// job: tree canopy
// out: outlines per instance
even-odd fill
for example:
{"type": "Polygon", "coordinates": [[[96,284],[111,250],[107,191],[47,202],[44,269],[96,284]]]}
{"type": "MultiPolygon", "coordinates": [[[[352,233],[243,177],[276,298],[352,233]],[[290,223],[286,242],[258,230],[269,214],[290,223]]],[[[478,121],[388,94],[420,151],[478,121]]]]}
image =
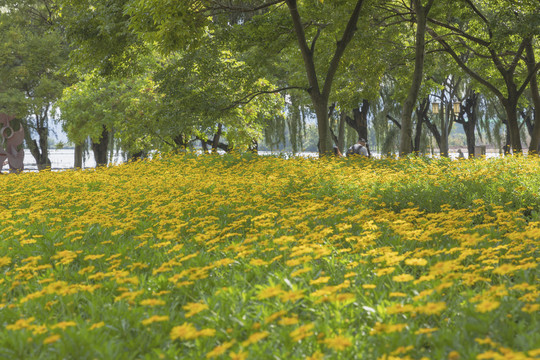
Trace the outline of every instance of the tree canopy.
{"type": "Polygon", "coordinates": [[[395,149],[402,155],[426,150],[433,136],[442,154],[448,156],[448,138],[457,123],[463,125],[470,154],[474,149],[477,134],[489,137],[505,129],[507,152],[520,152],[524,141],[531,151],[537,151],[540,143],[540,95],[537,88],[540,63],[540,11],[536,1],[459,0],[450,4],[439,0],[385,1],[363,0],[189,0],[178,2],[150,0],[29,0],[21,2],[4,1],[0,34],[4,40],[0,68],[3,84],[0,93],[4,110],[26,119],[40,111],[42,118],[59,104],[59,115],[71,141],[79,144],[89,137],[96,145],[107,138],[131,154],[155,149],[170,150],[197,145],[209,151],[252,148],[264,138],[288,142],[298,152],[310,120],[316,123],[319,154],[331,154],[333,145],[343,149],[345,140],[360,136],[376,140],[378,151],[395,149]],[[444,110],[436,114],[430,109],[435,102],[444,110]],[[487,109],[494,100],[499,113],[487,109]],[[455,102],[462,108],[453,111],[455,102]]]}

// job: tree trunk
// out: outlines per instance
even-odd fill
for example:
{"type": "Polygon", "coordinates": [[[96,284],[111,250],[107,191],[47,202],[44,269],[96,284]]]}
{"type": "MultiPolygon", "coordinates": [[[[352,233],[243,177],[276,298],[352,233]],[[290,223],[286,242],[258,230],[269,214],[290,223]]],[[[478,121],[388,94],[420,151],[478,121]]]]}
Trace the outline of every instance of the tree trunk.
{"type": "MultiPolygon", "coordinates": [[[[530,80],[530,89],[533,103],[534,107],[534,124],[533,129],[531,134],[531,140],[529,146],[529,154],[540,154],[540,93],[538,83],[537,76],[535,73],[530,80]]],[[[532,42],[529,42],[526,47],[526,52],[527,66],[529,73],[534,71],[536,61],[535,60],[534,50],[532,46],[532,42]]]]}
{"type": "Polygon", "coordinates": [[[446,119],[448,119],[450,115],[450,108],[448,108],[452,106],[452,102],[445,107],[441,107],[440,118],[441,123],[440,142],[439,146],[440,152],[440,157],[447,157],[450,155],[448,154],[449,150],[448,137],[449,137],[447,123],[446,119]]]}
{"type": "Polygon", "coordinates": [[[354,129],[357,133],[357,141],[359,138],[363,138],[368,141],[368,136],[367,117],[369,110],[370,104],[368,100],[362,100],[362,107],[357,108],[353,109],[353,118],[346,116],[345,119],[347,124],[354,129]]]}
{"type": "Polygon", "coordinates": [[[333,154],[332,140],[330,135],[330,131],[327,111],[329,98],[333,81],[342,57],[348,45],[356,32],[358,20],[363,3],[363,0],[357,0],[354,10],[352,12],[342,36],[337,42],[335,51],[327,69],[322,88],[320,87],[314,60],[314,54],[315,46],[318,35],[313,38],[311,42],[311,46],[308,46],[304,29],[305,25],[300,16],[298,9],[298,4],[297,0],[285,0],[290,13],[293,26],[303,60],[309,85],[309,92],[317,118],[317,122],[319,138],[319,151],[322,156],[333,154]]]}
{"type": "Polygon", "coordinates": [[[220,123],[219,122],[218,127],[216,134],[214,136],[212,143],[212,153],[217,153],[219,142],[222,132],[222,124],[220,123]]]}
{"type": "Polygon", "coordinates": [[[474,158],[475,142],[475,131],[477,120],[477,106],[478,94],[473,90],[470,91],[468,91],[468,95],[461,110],[456,122],[462,124],[466,137],[467,149],[469,158],[474,158]],[[467,120],[465,120],[464,116],[466,114],[467,120]]]}
{"type": "Polygon", "coordinates": [[[31,132],[29,127],[27,123],[21,120],[21,124],[24,129],[24,135],[27,146],[35,160],[38,170],[42,170],[51,166],[50,160],[48,156],[48,128],[40,125],[37,129],[38,137],[38,141],[31,138],[31,132]]]}
{"type": "Polygon", "coordinates": [[[200,142],[201,140],[201,145],[203,149],[203,151],[205,154],[209,153],[209,148],[208,150],[207,142],[205,140],[201,139],[200,142]]]}
{"type": "Polygon", "coordinates": [[[342,155],[343,154],[345,153],[345,131],[346,117],[346,113],[342,112],[340,116],[340,118],[338,128],[338,145],[337,145],[342,155]]]}
{"type": "Polygon", "coordinates": [[[521,153],[522,151],[521,141],[519,129],[519,125],[517,115],[517,106],[518,98],[509,94],[508,99],[503,103],[505,110],[507,119],[507,126],[510,144],[513,154],[521,153]]]}
{"type": "Polygon", "coordinates": [[[98,142],[91,141],[92,148],[96,164],[97,167],[102,166],[106,166],[108,161],[108,157],[109,133],[105,125],[102,125],[102,133],[98,142]]]}
{"type": "Polygon", "coordinates": [[[81,144],[77,144],[75,145],[74,158],[74,167],[75,169],[79,169],[82,168],[83,147],[83,145],[81,144]]]}
{"type": "Polygon", "coordinates": [[[439,150],[442,146],[442,138],[440,133],[436,125],[434,124],[426,117],[424,120],[424,122],[432,134],[435,138],[437,145],[439,148],[439,150]]]}
{"type": "Polygon", "coordinates": [[[406,155],[412,153],[412,114],[415,106],[419,91],[422,82],[423,74],[425,51],[425,39],[427,15],[434,0],[430,0],[425,7],[421,5],[421,0],[413,0],[413,2],[416,18],[416,26],[415,66],[411,85],[406,99],[403,105],[400,140],[400,155],[406,155]]]}
{"type": "Polygon", "coordinates": [[[427,113],[430,105],[429,98],[425,98],[417,109],[416,111],[417,119],[414,142],[413,146],[413,150],[415,154],[419,154],[420,150],[420,146],[422,130],[422,126],[425,118],[427,118],[427,113]]]}

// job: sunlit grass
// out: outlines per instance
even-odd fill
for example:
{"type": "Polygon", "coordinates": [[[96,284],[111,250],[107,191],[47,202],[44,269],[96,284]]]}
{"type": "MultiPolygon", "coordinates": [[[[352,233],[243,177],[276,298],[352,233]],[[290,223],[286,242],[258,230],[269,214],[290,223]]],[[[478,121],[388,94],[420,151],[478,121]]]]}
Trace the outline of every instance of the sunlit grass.
{"type": "Polygon", "coordinates": [[[540,357],[538,244],[540,237],[540,159],[515,157],[489,160],[459,161],[417,159],[385,160],[290,159],[249,156],[198,156],[187,154],[96,170],[30,173],[0,177],[2,188],[0,243],[0,359],[156,359],[230,359],[422,359],[534,359],[540,357]]]}

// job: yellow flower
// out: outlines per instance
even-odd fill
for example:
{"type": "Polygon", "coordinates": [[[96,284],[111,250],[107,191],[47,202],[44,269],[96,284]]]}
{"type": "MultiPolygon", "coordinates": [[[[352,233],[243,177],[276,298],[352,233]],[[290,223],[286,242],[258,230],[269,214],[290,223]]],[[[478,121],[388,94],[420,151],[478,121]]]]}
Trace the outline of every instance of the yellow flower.
{"type": "Polygon", "coordinates": [[[246,347],[263,339],[267,337],[270,333],[267,331],[261,331],[263,332],[258,332],[250,335],[248,339],[246,341],[242,342],[242,346],[246,347]]]}
{"type": "Polygon", "coordinates": [[[283,292],[280,296],[281,301],[285,302],[288,301],[294,302],[301,299],[305,297],[305,295],[303,294],[305,290],[295,290],[297,291],[292,290],[294,291],[283,292]]]}
{"type": "Polygon", "coordinates": [[[29,328],[31,325],[31,323],[36,319],[33,317],[26,319],[21,319],[17,320],[14,324],[8,325],[5,328],[8,330],[20,330],[25,328],[29,328]]]}
{"type": "Polygon", "coordinates": [[[376,270],[376,275],[378,276],[382,276],[387,275],[391,273],[395,270],[395,267],[386,267],[388,268],[383,268],[376,270]]]}
{"type": "Polygon", "coordinates": [[[182,307],[184,308],[183,309],[188,312],[185,315],[186,318],[192,317],[192,316],[209,308],[207,304],[201,303],[189,303],[182,307]]]}
{"type": "Polygon", "coordinates": [[[210,359],[211,358],[217,357],[225,353],[225,351],[231,347],[233,344],[234,346],[235,341],[233,340],[234,341],[224,342],[223,344],[216,346],[213,350],[208,353],[207,352],[206,358],[210,359]]]}
{"type": "Polygon", "coordinates": [[[231,351],[230,356],[231,360],[243,360],[247,359],[248,353],[243,351],[239,351],[238,353],[232,352],[231,351]]]}
{"type": "Polygon", "coordinates": [[[500,302],[494,300],[488,299],[487,299],[476,305],[476,310],[481,313],[484,313],[489,312],[499,307],[500,306],[500,302]]]}
{"type": "Polygon", "coordinates": [[[400,292],[391,292],[389,295],[389,297],[406,297],[407,295],[407,294],[400,292]]]}
{"type": "Polygon", "coordinates": [[[170,335],[171,340],[177,340],[175,339],[186,340],[190,340],[195,339],[199,337],[206,336],[212,336],[216,333],[214,329],[204,329],[199,331],[190,323],[186,323],[175,327],[171,330],[170,335]]]}
{"type": "Polygon", "coordinates": [[[447,307],[445,302],[429,302],[423,306],[417,307],[416,310],[419,313],[429,315],[434,315],[438,314],[443,311],[447,307]]]}
{"type": "Polygon", "coordinates": [[[11,258],[10,258],[6,256],[2,257],[0,257],[0,267],[8,265],[11,263],[11,258]]]}
{"type": "Polygon", "coordinates": [[[291,332],[290,331],[290,336],[293,340],[294,342],[299,341],[309,336],[313,335],[312,329],[316,326],[312,323],[311,323],[299,327],[291,332]]]}
{"type": "Polygon", "coordinates": [[[292,273],[291,272],[291,277],[295,277],[300,275],[311,271],[313,269],[310,267],[304,267],[304,268],[297,270],[292,273]]]}
{"type": "Polygon", "coordinates": [[[539,311],[540,309],[540,304],[534,304],[526,303],[521,309],[522,311],[530,313],[534,313],[539,311]]]}
{"type": "Polygon", "coordinates": [[[268,262],[261,259],[251,259],[250,261],[250,265],[257,266],[262,266],[270,264],[268,262]]]}
{"type": "Polygon", "coordinates": [[[164,301],[160,299],[147,299],[140,301],[140,305],[145,306],[158,306],[167,304],[164,301]]]}
{"type": "Polygon", "coordinates": [[[331,277],[321,277],[315,280],[310,280],[310,285],[323,284],[328,282],[330,278],[331,277]]]}
{"type": "Polygon", "coordinates": [[[422,328],[418,330],[413,334],[418,335],[425,334],[429,334],[438,330],[438,328],[422,328]]]}
{"type": "Polygon", "coordinates": [[[68,327],[73,327],[77,326],[77,323],[73,321],[63,321],[65,322],[60,322],[56,324],[51,326],[51,329],[55,329],[59,328],[63,330],[64,330],[68,327]]]}
{"type": "Polygon", "coordinates": [[[370,333],[371,335],[375,335],[381,333],[386,333],[401,332],[406,326],[406,324],[387,324],[379,323],[377,322],[374,326],[370,333]]]}
{"type": "Polygon", "coordinates": [[[169,320],[169,316],[164,315],[164,316],[155,315],[141,321],[142,324],[146,326],[155,322],[162,322],[167,321],[169,320]]]}
{"type": "Polygon", "coordinates": [[[281,310],[272,314],[265,319],[265,324],[272,322],[278,318],[283,316],[283,315],[287,314],[287,311],[283,310],[281,310]]]}
{"type": "Polygon", "coordinates": [[[423,266],[427,265],[428,261],[426,259],[420,258],[409,258],[411,259],[406,259],[405,262],[406,265],[415,266],[423,266]]]}
{"type": "Polygon", "coordinates": [[[277,285],[272,287],[268,287],[261,290],[258,295],[257,298],[261,300],[281,295],[283,292],[282,288],[281,290],[281,285],[277,285]]]}
{"type": "Polygon", "coordinates": [[[58,341],[61,337],[60,335],[54,334],[56,335],[52,335],[44,339],[43,342],[44,345],[51,344],[58,341]]]}
{"type": "Polygon", "coordinates": [[[298,323],[299,321],[297,317],[284,317],[280,319],[278,323],[281,325],[294,325],[298,323]]]}
{"type": "Polygon", "coordinates": [[[326,338],[320,342],[325,344],[329,347],[335,350],[343,350],[352,345],[352,342],[350,338],[343,336],[334,336],[336,337],[326,338]]]}
{"type": "Polygon", "coordinates": [[[304,360],[323,360],[324,358],[324,354],[319,351],[317,351],[310,356],[306,357],[306,359],[304,360]]]}
{"type": "Polygon", "coordinates": [[[89,330],[92,330],[100,328],[104,326],[106,324],[103,322],[97,322],[99,323],[95,323],[90,326],[89,330]]]}

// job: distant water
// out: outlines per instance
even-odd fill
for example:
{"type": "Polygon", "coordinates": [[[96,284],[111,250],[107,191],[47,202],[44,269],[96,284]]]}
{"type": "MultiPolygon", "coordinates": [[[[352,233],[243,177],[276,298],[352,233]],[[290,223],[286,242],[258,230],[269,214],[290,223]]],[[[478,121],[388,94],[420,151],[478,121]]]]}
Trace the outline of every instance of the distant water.
{"type": "MultiPolygon", "coordinates": [[[[49,157],[51,161],[51,170],[58,170],[73,169],[74,165],[74,149],[53,149],[49,151],[49,157]]],[[[35,171],[38,169],[34,158],[28,149],[25,150],[24,167],[25,171],[35,171]]],[[[92,151],[83,158],[83,169],[90,168],[94,168],[96,165],[92,151]]],[[[292,153],[284,153],[264,151],[259,151],[259,155],[277,155],[281,154],[287,158],[292,156],[292,153]]],[[[111,164],[121,164],[127,160],[120,154],[114,156],[111,164]]],[[[314,158],[318,157],[318,154],[313,152],[304,152],[296,154],[296,156],[314,158]]],[[[486,157],[496,157],[500,156],[499,153],[493,152],[488,152],[486,157]]],[[[458,159],[458,152],[450,152],[450,159],[458,159]]],[[[378,153],[372,155],[377,158],[381,156],[378,153]]],[[[7,164],[3,169],[5,173],[8,168],[7,164]]],[[[465,157],[467,157],[467,153],[465,151],[465,157]]],[[[437,153],[434,157],[438,157],[437,153]]]]}
{"type": "MultiPolygon", "coordinates": [[[[49,151],[49,158],[51,162],[51,169],[54,170],[74,169],[74,149],[53,149],[49,151]]],[[[37,169],[36,161],[29,150],[25,148],[24,170],[29,171],[36,171],[37,169]]],[[[93,152],[83,157],[83,164],[82,168],[94,168],[96,164],[94,159],[93,152]]],[[[120,155],[113,157],[113,164],[123,163],[126,160],[120,155]]],[[[7,167],[6,165],[3,170],[6,171],[7,167]]]]}

